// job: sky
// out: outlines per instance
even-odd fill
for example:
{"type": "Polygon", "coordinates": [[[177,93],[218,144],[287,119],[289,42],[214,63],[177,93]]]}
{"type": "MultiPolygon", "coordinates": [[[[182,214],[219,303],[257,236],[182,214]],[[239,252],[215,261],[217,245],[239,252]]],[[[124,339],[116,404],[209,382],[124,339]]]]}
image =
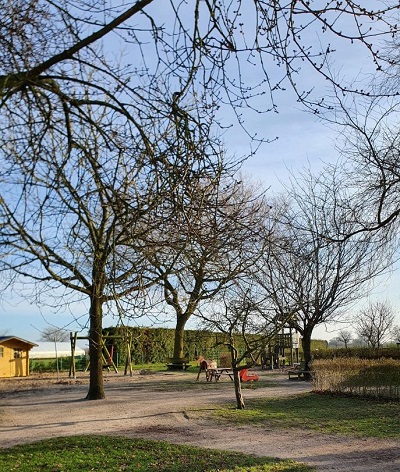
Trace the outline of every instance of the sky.
{"type": "MultiPolygon", "coordinates": [[[[278,137],[274,142],[263,144],[256,155],[248,159],[243,166],[243,173],[253,180],[274,192],[282,191],[282,184],[288,179],[290,172],[294,175],[304,167],[308,167],[314,172],[318,172],[326,162],[335,163],[339,155],[334,146],[338,139],[337,131],[304,109],[295,99],[294,95],[290,90],[278,96],[278,113],[259,114],[249,113],[246,119],[246,128],[267,139],[278,137]]],[[[51,307],[38,306],[19,297],[17,291],[3,293],[0,305],[0,335],[13,335],[33,341],[39,340],[43,329],[50,325],[73,331],[82,329],[75,319],[85,320],[87,316],[87,307],[83,302],[56,313],[51,307]]],[[[395,270],[392,274],[380,278],[380,283],[372,294],[372,298],[390,301],[397,312],[400,313],[400,299],[398,288],[400,281],[399,271],[395,270]]],[[[359,49],[339,46],[335,57],[340,57],[340,72],[357,75],[362,69],[365,73],[365,53],[359,49]]],[[[227,151],[238,156],[247,155],[249,151],[249,140],[237,125],[224,135],[227,151]]],[[[329,93],[326,83],[314,74],[298,75],[304,89],[315,86],[319,94],[329,93]]],[[[314,338],[329,339],[337,335],[337,329],[348,326],[341,325],[321,326],[314,331],[314,338]]],[[[105,317],[104,326],[111,325],[116,322],[110,317],[105,317]]],[[[354,308],[355,312],[369,301],[365,300],[354,308]]],[[[400,314],[396,320],[400,325],[400,314]]],[[[171,328],[173,323],[167,323],[171,328]]]]}

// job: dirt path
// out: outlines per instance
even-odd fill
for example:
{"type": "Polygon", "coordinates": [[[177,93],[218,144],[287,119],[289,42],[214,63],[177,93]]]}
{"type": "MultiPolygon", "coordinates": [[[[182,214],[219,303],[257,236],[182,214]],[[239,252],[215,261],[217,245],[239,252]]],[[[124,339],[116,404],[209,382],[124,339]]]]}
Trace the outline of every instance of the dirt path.
{"type": "MultiPolygon", "coordinates": [[[[0,380],[0,447],[6,447],[56,436],[64,436],[82,434],[110,434],[166,440],[170,442],[284,458],[290,458],[316,466],[318,471],[364,472],[400,472],[400,441],[391,440],[357,439],[333,435],[322,435],[303,430],[283,430],[248,427],[223,427],[209,420],[199,419],[197,411],[203,408],[212,408],[220,403],[234,402],[232,382],[224,381],[217,383],[195,382],[195,374],[182,373],[174,374],[164,374],[136,375],[132,378],[107,373],[106,382],[107,400],[90,402],[83,400],[87,390],[88,378],[82,375],[75,383],[63,377],[58,383],[53,379],[36,379],[0,380]]],[[[310,385],[304,382],[290,381],[282,374],[268,375],[262,373],[263,388],[246,389],[245,398],[292,395],[310,390],[310,385]]]]}

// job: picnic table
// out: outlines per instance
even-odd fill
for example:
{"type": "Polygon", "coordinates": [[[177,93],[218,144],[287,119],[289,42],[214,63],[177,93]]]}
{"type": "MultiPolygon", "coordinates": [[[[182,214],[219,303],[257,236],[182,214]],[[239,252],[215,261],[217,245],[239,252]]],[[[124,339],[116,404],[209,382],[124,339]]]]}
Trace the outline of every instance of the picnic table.
{"type": "Polygon", "coordinates": [[[229,368],[217,368],[213,369],[209,369],[209,381],[215,380],[214,381],[216,382],[220,380],[221,376],[229,376],[230,380],[234,381],[234,377],[233,370],[229,368]]]}
{"type": "Polygon", "coordinates": [[[312,371],[304,369],[306,364],[303,360],[302,362],[295,364],[293,369],[288,370],[288,376],[289,380],[295,378],[299,380],[301,379],[306,380],[307,376],[312,373],[310,372],[312,371]]]}

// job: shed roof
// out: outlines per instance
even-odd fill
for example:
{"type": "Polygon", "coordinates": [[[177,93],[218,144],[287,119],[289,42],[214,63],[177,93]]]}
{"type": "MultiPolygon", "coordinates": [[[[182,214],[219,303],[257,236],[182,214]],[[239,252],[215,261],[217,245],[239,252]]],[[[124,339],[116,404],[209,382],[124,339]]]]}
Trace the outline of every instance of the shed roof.
{"type": "Polygon", "coordinates": [[[0,344],[3,343],[14,340],[24,343],[32,347],[37,346],[37,344],[27,340],[14,336],[0,336],[0,344]]]}

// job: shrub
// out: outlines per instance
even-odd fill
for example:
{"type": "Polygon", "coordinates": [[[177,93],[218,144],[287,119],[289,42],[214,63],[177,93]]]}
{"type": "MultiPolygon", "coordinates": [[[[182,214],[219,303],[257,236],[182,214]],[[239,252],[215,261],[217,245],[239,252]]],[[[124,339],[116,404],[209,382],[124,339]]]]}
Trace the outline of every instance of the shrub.
{"type": "Polygon", "coordinates": [[[314,390],[319,391],[346,394],[358,395],[370,397],[382,398],[399,401],[400,399],[400,361],[395,359],[362,359],[350,357],[352,358],[338,358],[327,360],[314,360],[312,363],[314,390]]]}
{"type": "Polygon", "coordinates": [[[381,348],[375,349],[368,347],[352,347],[348,348],[336,348],[323,350],[319,350],[313,351],[313,359],[318,359],[351,358],[374,359],[378,359],[387,358],[396,359],[400,360],[400,349],[396,347],[381,348]]]}
{"type": "MultiPolygon", "coordinates": [[[[40,373],[51,372],[57,372],[57,359],[30,359],[30,372],[40,373]]],[[[58,370],[63,371],[70,369],[71,358],[70,357],[58,358],[58,370]]],[[[75,359],[75,365],[77,370],[84,370],[86,365],[86,361],[85,356],[77,356],[75,359]]]]}

